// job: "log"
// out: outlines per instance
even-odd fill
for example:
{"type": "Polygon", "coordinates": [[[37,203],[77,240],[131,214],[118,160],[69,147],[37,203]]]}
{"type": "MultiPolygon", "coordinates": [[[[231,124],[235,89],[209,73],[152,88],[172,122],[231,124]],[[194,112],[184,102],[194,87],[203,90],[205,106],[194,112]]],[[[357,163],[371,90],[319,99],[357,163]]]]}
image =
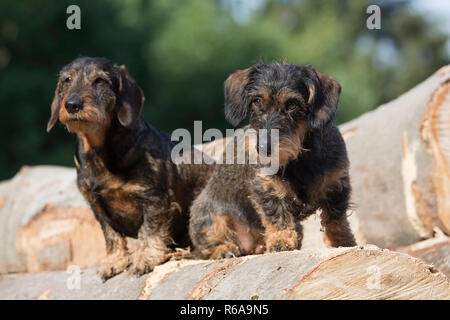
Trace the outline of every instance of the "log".
{"type": "MultiPolygon", "coordinates": [[[[339,127],[347,146],[350,162],[350,174],[353,190],[352,201],[355,205],[352,228],[360,244],[372,243],[382,247],[402,247],[433,236],[433,230],[436,226],[450,235],[450,65],[440,69],[426,80],[398,98],[339,127]]],[[[225,140],[220,140],[197,147],[217,160],[224,151],[225,140]]]]}
{"type": "MultiPolygon", "coordinates": [[[[79,192],[76,185],[76,174],[74,169],[54,166],[37,166],[35,167],[23,167],[12,180],[0,184],[0,273],[13,272],[39,272],[55,270],[63,270],[72,264],[85,268],[96,266],[106,254],[103,233],[91,210],[79,192]]],[[[304,225],[304,233],[303,248],[325,248],[319,220],[317,216],[311,216],[304,225]]],[[[352,216],[350,220],[353,226],[358,222],[352,216]]],[[[364,243],[362,238],[358,243],[364,243]]]]}
{"type": "Polygon", "coordinates": [[[69,265],[74,264],[84,267],[96,266],[105,253],[104,238],[99,225],[90,209],[76,187],[76,173],[74,169],[69,168],[45,166],[23,167],[14,178],[0,185],[0,273],[9,272],[34,272],[65,269],[69,265]]]}
{"type": "Polygon", "coordinates": [[[353,196],[362,232],[368,242],[384,247],[391,246],[406,246],[433,236],[433,228],[438,227],[449,235],[450,231],[450,65],[439,70],[426,80],[397,99],[339,127],[346,139],[351,164],[351,176],[353,188],[353,196]]]}
{"type": "Polygon", "coordinates": [[[424,240],[426,241],[419,242],[409,246],[397,249],[397,251],[406,253],[410,255],[421,259],[428,264],[432,264],[433,266],[444,274],[450,279],[450,237],[445,236],[444,234],[438,231],[435,238],[424,240]]]}
{"type": "Polygon", "coordinates": [[[269,254],[248,256],[239,258],[212,261],[194,260],[171,261],[159,266],[150,274],[140,278],[124,273],[102,283],[94,268],[84,270],[79,273],[61,271],[47,272],[35,274],[16,274],[6,275],[0,278],[0,299],[153,299],[190,299],[194,300],[239,299],[250,300],[281,299],[285,300],[310,299],[450,299],[450,283],[444,275],[420,260],[406,254],[378,248],[374,246],[364,247],[321,249],[310,249],[269,254]]]}

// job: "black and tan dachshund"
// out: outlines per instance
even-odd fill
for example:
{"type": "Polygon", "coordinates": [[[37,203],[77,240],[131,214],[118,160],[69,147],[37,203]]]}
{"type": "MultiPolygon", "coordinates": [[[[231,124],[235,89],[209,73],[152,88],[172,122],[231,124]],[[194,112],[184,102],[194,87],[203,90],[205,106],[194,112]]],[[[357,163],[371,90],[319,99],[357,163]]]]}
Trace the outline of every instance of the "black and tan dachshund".
{"type": "MultiPolygon", "coordinates": [[[[79,189],[90,205],[103,230],[106,242],[107,255],[99,269],[101,276],[105,280],[127,269],[131,272],[139,275],[150,271],[157,265],[165,261],[174,246],[186,246],[190,244],[188,233],[189,208],[194,198],[203,188],[214,165],[198,164],[178,164],[171,160],[171,151],[174,144],[167,135],[150,126],[141,116],[144,99],[143,92],[124,67],[104,58],[81,57],[62,68],[51,108],[51,117],[48,123],[47,132],[51,129],[59,119],[69,131],[75,133],[77,137],[75,161],[78,176],[77,180],[79,189]],[[127,247],[126,237],[138,238],[137,245],[131,249],[127,247]]],[[[190,150],[183,157],[202,157],[201,152],[190,150]]]]}
{"type": "MultiPolygon", "coordinates": [[[[222,258],[254,253],[300,249],[302,237],[301,221],[321,208],[321,223],[325,230],[325,236],[331,246],[356,246],[346,215],[350,199],[349,162],[344,141],[335,123],[335,116],[342,87],[335,79],[316,70],[311,66],[299,66],[286,63],[268,63],[261,62],[247,69],[235,72],[225,81],[225,116],[230,123],[236,126],[249,116],[249,126],[245,129],[262,130],[278,130],[278,140],[271,146],[272,139],[258,139],[255,150],[256,155],[270,155],[276,148],[279,168],[273,175],[261,174],[261,166],[249,164],[217,164],[205,188],[192,204],[190,220],[190,234],[194,247],[194,253],[201,258],[222,258]]],[[[237,145],[236,137],[229,142],[237,145]]]]}

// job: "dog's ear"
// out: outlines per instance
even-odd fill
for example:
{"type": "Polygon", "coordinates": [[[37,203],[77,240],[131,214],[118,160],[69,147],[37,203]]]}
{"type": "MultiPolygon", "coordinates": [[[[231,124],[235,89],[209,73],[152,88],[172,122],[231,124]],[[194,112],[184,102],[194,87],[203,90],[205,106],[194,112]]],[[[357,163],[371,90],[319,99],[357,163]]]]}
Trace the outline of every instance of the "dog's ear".
{"type": "Polygon", "coordinates": [[[247,114],[248,104],[247,93],[246,95],[245,87],[249,81],[249,69],[245,69],[243,70],[239,70],[229,76],[225,82],[224,94],[225,96],[225,119],[235,127],[246,118],[247,114]]]}
{"type": "Polygon", "coordinates": [[[51,106],[51,113],[50,118],[47,124],[47,132],[49,132],[54,126],[58,120],[59,116],[59,112],[61,107],[61,103],[59,95],[59,88],[58,85],[55,91],[53,100],[51,106]]]}
{"type": "Polygon", "coordinates": [[[120,68],[120,75],[118,95],[118,107],[117,116],[119,121],[123,126],[128,128],[132,126],[138,118],[140,116],[145,98],[143,92],[132,77],[129,74],[124,64],[120,68]]]}
{"type": "Polygon", "coordinates": [[[337,110],[341,91],[341,87],[337,80],[332,77],[315,70],[313,67],[308,65],[306,67],[310,76],[306,81],[306,85],[308,89],[309,96],[308,97],[308,103],[311,107],[310,123],[313,129],[319,129],[325,126],[330,121],[334,120],[337,110]]]}

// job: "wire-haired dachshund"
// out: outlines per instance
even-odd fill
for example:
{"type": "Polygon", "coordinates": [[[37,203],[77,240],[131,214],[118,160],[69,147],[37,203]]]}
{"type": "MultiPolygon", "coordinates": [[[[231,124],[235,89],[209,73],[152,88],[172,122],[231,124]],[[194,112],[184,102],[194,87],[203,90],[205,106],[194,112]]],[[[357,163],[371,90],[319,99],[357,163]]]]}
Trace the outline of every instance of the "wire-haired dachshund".
{"type": "MultiPolygon", "coordinates": [[[[247,69],[238,71],[229,76],[225,83],[225,117],[235,127],[249,116],[249,125],[245,128],[258,132],[264,129],[270,133],[275,129],[279,136],[272,145],[270,135],[258,135],[255,152],[260,158],[277,152],[278,170],[273,175],[261,174],[261,165],[241,164],[217,164],[205,188],[193,202],[190,219],[190,234],[194,247],[194,253],[203,258],[221,258],[253,253],[289,250],[300,248],[302,237],[301,221],[321,208],[321,223],[325,230],[325,236],[332,247],[357,245],[346,217],[351,189],[349,178],[349,162],[344,141],[335,123],[335,116],[342,87],[335,79],[316,70],[311,66],[299,66],[286,63],[268,63],[261,62],[247,69]]],[[[234,137],[230,143],[236,144],[238,139],[234,137]]],[[[249,155],[252,149],[246,148],[249,155]]]]}
{"type": "MultiPolygon", "coordinates": [[[[152,127],[140,116],[144,101],[144,93],[124,67],[104,58],[81,57],[75,60],[62,68],[51,107],[51,115],[47,128],[48,132],[59,119],[69,131],[77,134],[77,143],[75,161],[78,176],[77,181],[79,189],[90,205],[102,228],[106,242],[107,255],[99,268],[101,277],[105,280],[129,268],[129,272],[140,275],[150,271],[157,265],[165,261],[174,246],[187,246],[190,242],[188,236],[188,212],[192,201],[205,184],[213,166],[202,164],[178,164],[171,160],[171,151],[174,144],[167,135],[152,127]],[[126,237],[138,238],[137,245],[132,249],[128,248],[126,237]]],[[[189,150],[182,157],[202,157],[201,151],[189,150]]]]}

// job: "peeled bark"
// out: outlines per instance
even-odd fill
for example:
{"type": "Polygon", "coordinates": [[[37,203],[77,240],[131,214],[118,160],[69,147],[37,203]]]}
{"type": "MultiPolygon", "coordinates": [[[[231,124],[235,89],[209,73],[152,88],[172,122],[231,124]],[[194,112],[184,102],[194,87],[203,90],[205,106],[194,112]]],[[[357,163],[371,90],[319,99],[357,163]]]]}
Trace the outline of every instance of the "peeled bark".
{"type": "Polygon", "coordinates": [[[0,279],[0,299],[172,299],[191,299],[196,300],[219,299],[251,299],[255,300],[274,299],[418,299],[450,299],[450,283],[444,275],[417,259],[405,254],[369,246],[365,248],[312,249],[271,254],[248,256],[239,258],[214,261],[188,260],[172,261],[157,267],[152,273],[138,279],[128,274],[121,274],[103,284],[93,268],[81,272],[79,278],[73,271],[69,273],[61,271],[35,274],[8,275],[0,279]]]}
{"type": "Polygon", "coordinates": [[[382,247],[391,246],[399,247],[408,245],[432,236],[434,227],[438,227],[448,234],[450,233],[450,65],[439,70],[429,78],[397,99],[345,124],[340,127],[347,144],[351,165],[350,173],[353,190],[353,197],[362,232],[368,243],[373,243],[382,247]]]}

